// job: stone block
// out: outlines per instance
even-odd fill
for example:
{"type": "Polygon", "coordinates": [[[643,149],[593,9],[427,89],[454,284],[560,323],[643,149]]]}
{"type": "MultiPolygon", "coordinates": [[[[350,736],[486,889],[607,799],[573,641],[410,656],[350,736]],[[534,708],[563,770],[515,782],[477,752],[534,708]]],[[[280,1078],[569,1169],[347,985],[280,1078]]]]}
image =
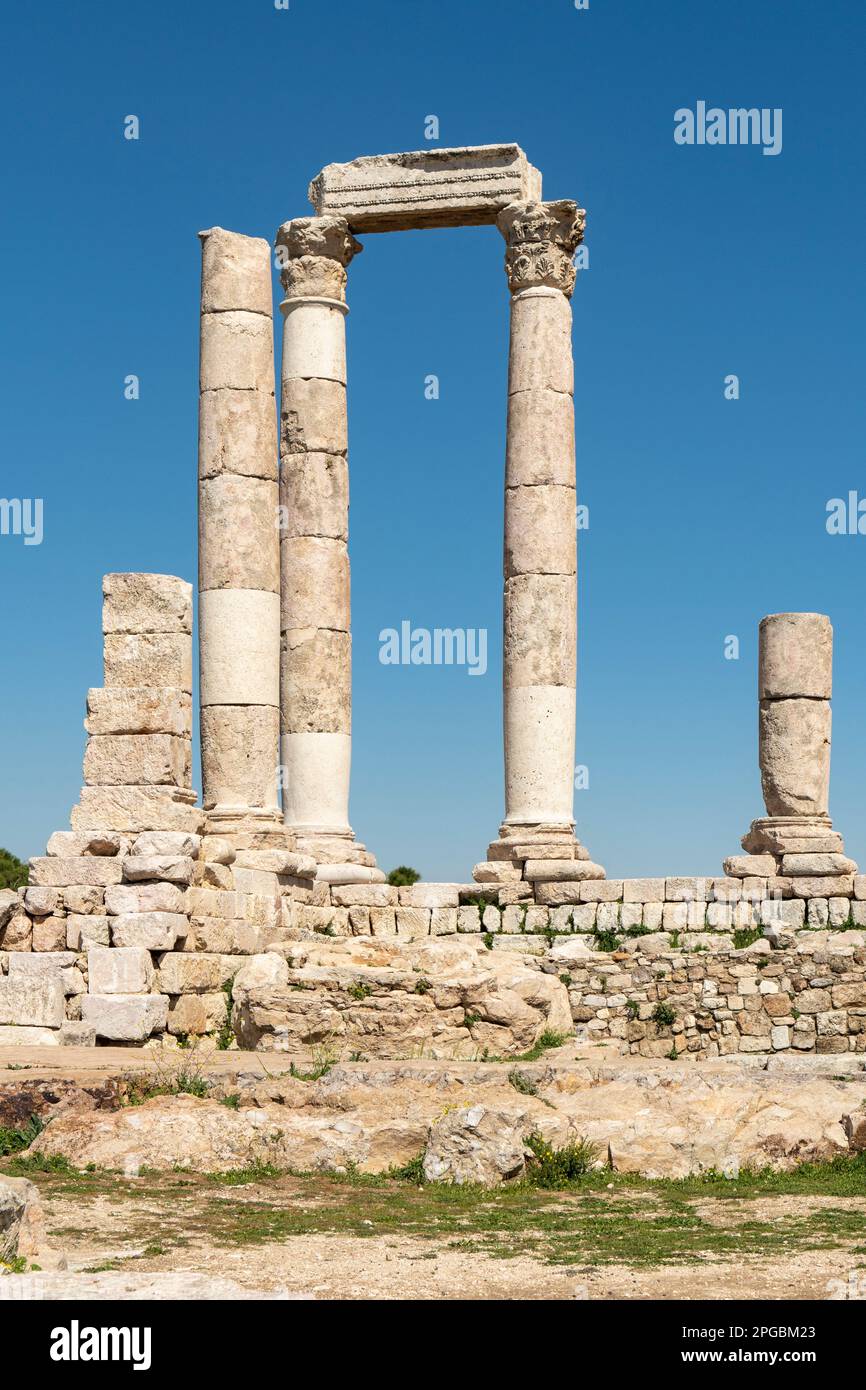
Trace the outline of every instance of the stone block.
{"type": "Polygon", "coordinates": [[[822,701],[831,699],[833,630],[827,615],[813,613],[779,613],[762,618],[759,628],[759,699],[777,699],[801,697],[822,701]]]}
{"type": "Polygon", "coordinates": [[[504,570],[506,578],[528,574],[573,574],[576,570],[576,495],[573,487],[548,484],[506,488],[504,570]]]}
{"type": "Polygon", "coordinates": [[[199,487],[199,549],[200,585],[203,590],[235,588],[278,592],[280,531],[277,523],[278,491],[276,482],[267,479],[224,473],[216,477],[202,480],[199,487]]]}
{"type": "Polygon", "coordinates": [[[559,881],[577,883],[587,880],[603,880],[603,870],[597,865],[588,860],[565,859],[559,860],[542,859],[540,860],[527,860],[524,865],[523,874],[526,879],[532,881],[541,880],[546,882],[559,881]]]}
{"type": "Polygon", "coordinates": [[[829,877],[815,876],[808,876],[792,878],[790,880],[794,896],[805,899],[816,897],[828,898],[832,896],[851,896],[853,892],[853,875],[838,875],[829,877]]]}
{"type": "MultiPolygon", "coordinates": [[[[155,882],[134,885],[118,884],[106,890],[105,905],[107,913],[111,915],[124,915],[134,913],[147,913],[151,912],[181,914],[187,911],[187,901],[185,892],[175,884],[164,882],[155,882]]],[[[197,890],[191,890],[191,894],[197,890]]]]}
{"type": "Polygon", "coordinates": [[[842,854],[801,853],[801,854],[786,853],[782,858],[781,871],[783,875],[794,877],[803,876],[826,876],[841,875],[848,876],[856,873],[857,866],[854,861],[842,854]]]}
{"type": "Polygon", "coordinates": [[[759,710],[762,789],[768,814],[772,817],[806,815],[819,816],[827,814],[830,758],[831,716],[829,702],[811,699],[784,699],[761,702],[759,710]]]}
{"type": "Polygon", "coordinates": [[[660,903],[665,901],[665,888],[666,880],[662,878],[639,878],[623,880],[623,901],[629,903],[660,903]]]}
{"type": "MultiPolygon", "coordinates": [[[[146,911],[119,915],[110,919],[112,944],[116,948],[139,948],[155,952],[174,950],[177,943],[189,934],[189,920],[186,915],[159,911],[146,911]]],[[[130,988],[122,992],[136,992],[130,988]]]]}
{"type": "Polygon", "coordinates": [[[152,987],[154,971],[149,951],[141,948],[109,948],[94,947],[87,950],[89,989],[90,995],[130,995],[148,993],[152,987]]]}
{"type": "Polygon", "coordinates": [[[66,916],[53,916],[34,920],[32,932],[32,951],[41,953],[52,952],[65,949],[66,943],[66,916]]]}
{"type": "Polygon", "coordinates": [[[186,784],[188,749],[186,741],[166,734],[90,736],[84,758],[84,778],[87,785],[105,786],[118,785],[168,785],[181,787],[186,784]]]}
{"type": "Polygon", "coordinates": [[[82,998],[82,1023],[94,1030],[97,1037],[109,1042],[143,1042],[155,1033],[164,1031],[167,1023],[169,1002],[166,996],[151,994],[110,994],[100,995],[91,993],[82,998]]]}
{"type": "Polygon", "coordinates": [[[346,541],[348,534],[348,467],[345,455],[309,452],[290,453],[284,455],[280,476],[281,531],[285,536],[320,536],[346,541]]]}
{"type": "Polygon", "coordinates": [[[331,899],[334,904],[340,906],[364,906],[381,907],[396,906],[398,902],[398,889],[386,883],[369,884],[349,884],[343,885],[335,884],[331,886],[331,899]]]}
{"type": "Polygon", "coordinates": [[[345,454],[348,446],[347,431],[346,389],[344,383],[323,378],[306,379],[294,376],[284,376],[282,382],[280,447],[282,456],[306,452],[331,456],[345,454]]]}
{"type": "Polygon", "coordinates": [[[87,715],[84,727],[91,736],[100,736],[164,734],[181,738],[190,738],[192,729],[192,701],[189,692],[172,687],[132,686],[127,688],[100,687],[89,689],[87,696],[87,715]]]}
{"type": "Polygon", "coordinates": [[[300,878],[315,878],[317,863],[313,856],[285,849],[238,849],[234,862],[236,869],[250,869],[283,877],[300,878]]]}
{"type": "Polygon", "coordinates": [[[329,214],[344,217],[353,231],[364,232],[495,223],[500,212],[511,203],[541,200],[542,193],[541,176],[516,144],[471,147],[437,148],[398,154],[361,157],[349,163],[327,165],[311,183],[309,195],[318,217],[329,214]]]}
{"type": "Polygon", "coordinates": [[[5,952],[20,951],[30,951],[32,947],[32,921],[22,909],[9,915],[4,926],[0,930],[0,950],[5,952]]]}
{"type": "Polygon", "coordinates": [[[618,901],[622,900],[624,891],[624,880],[608,879],[589,881],[582,883],[580,893],[580,901],[585,903],[618,901]]]}
{"type": "Polygon", "coordinates": [[[159,634],[108,634],[104,639],[104,686],[126,688],[146,686],[177,688],[188,694],[192,691],[192,647],[190,635],[181,633],[163,633],[159,634]]]}
{"type": "MultiPolygon", "coordinates": [[[[412,940],[422,938],[430,935],[431,927],[431,909],[406,907],[398,907],[395,912],[396,930],[398,936],[412,940]]],[[[488,908],[487,912],[496,912],[497,920],[499,915],[498,909],[488,908]]]]}
{"type": "Polygon", "coordinates": [[[21,902],[17,890],[3,889],[0,893],[0,931],[4,928],[11,919],[13,915],[18,912],[21,902]]]}
{"type": "Polygon", "coordinates": [[[337,632],[319,628],[294,628],[283,633],[281,641],[281,673],[284,707],[284,733],[328,732],[333,733],[351,733],[351,634],[347,631],[337,632]]]}
{"type": "Polygon", "coordinates": [[[272,297],[269,243],[266,239],[229,231],[220,227],[214,227],[199,233],[202,249],[201,313],[221,313],[229,311],[246,311],[260,314],[270,319],[272,312],[272,297]]]}
{"type": "Polygon", "coordinates": [[[668,902],[706,901],[710,891],[711,881],[705,878],[687,877],[673,877],[665,879],[665,897],[668,902]]]}
{"type": "Polygon", "coordinates": [[[238,310],[203,314],[200,323],[200,386],[203,393],[220,390],[249,391],[266,388],[274,380],[273,325],[271,316],[238,310]]]}
{"type": "Polygon", "coordinates": [[[65,997],[58,970],[49,976],[19,977],[12,975],[0,977],[0,1025],[59,1028],[65,1017],[65,997]]]}
{"type": "Polygon", "coordinates": [[[24,893],[24,905],[27,912],[34,917],[46,917],[53,914],[58,905],[60,896],[56,888],[48,887],[28,886],[24,893]]]}
{"type": "Polygon", "coordinates": [[[267,479],[273,482],[277,480],[276,407],[274,393],[263,382],[255,391],[226,388],[209,392],[199,413],[199,476],[203,480],[226,474],[267,479]]]}
{"type": "Polygon", "coordinates": [[[170,790],[153,787],[83,787],[81,793],[79,803],[71,812],[72,829],[81,830],[109,826],[126,833],[159,830],[183,831],[199,833],[203,824],[203,812],[187,800],[175,797],[170,790]]]}
{"type": "Polygon", "coordinates": [[[242,703],[206,706],[201,710],[201,732],[204,806],[208,809],[220,804],[231,804],[242,796],[248,806],[277,809],[276,754],[279,736],[279,711],[276,705],[242,703]]]}
{"type": "Polygon", "coordinates": [[[434,907],[431,911],[431,935],[438,936],[455,934],[458,929],[458,907],[434,907]]]}
{"type": "Polygon", "coordinates": [[[459,885],[455,883],[431,883],[419,882],[415,884],[402,886],[398,889],[400,906],[409,907],[440,908],[457,907],[459,903],[459,885]]]}
{"type": "Polygon", "coordinates": [[[226,1023],[228,1002],[226,993],[221,992],[185,994],[169,1001],[167,1029],[171,1035],[202,1035],[217,1031],[226,1023]]]}
{"type": "Polygon", "coordinates": [[[136,837],[131,846],[130,852],[132,856],[150,858],[154,856],[196,858],[202,844],[202,836],[182,832],[156,831],[144,833],[136,837]]]}
{"type": "Polygon", "coordinates": [[[192,633],[192,585],[184,580],[168,575],[140,573],[112,573],[103,577],[103,633],[192,633]]]}
{"type": "Polygon", "coordinates": [[[106,831],[61,831],[53,833],[48,842],[46,854],[50,856],[65,858],[94,855],[111,857],[126,851],[129,842],[121,835],[106,831]]]}
{"type": "Polygon", "coordinates": [[[111,942],[109,923],[110,919],[106,916],[91,914],[76,914],[68,915],[66,922],[66,941],[67,949],[74,952],[85,951],[92,946],[109,947],[111,942]]]}
{"type": "Polygon", "coordinates": [[[513,686],[526,687],[550,685],[567,686],[574,683],[576,655],[576,597],[574,575],[525,574],[506,579],[504,590],[504,671],[508,683],[513,686]]]}
{"type": "Polygon", "coordinates": [[[0,1029],[0,1047],[9,1047],[16,1046],[29,1047],[60,1046],[62,1039],[62,1029],[55,1029],[46,1027],[3,1025],[0,1029]]]}
{"type": "Polygon", "coordinates": [[[120,883],[122,875],[121,861],[118,857],[88,856],[65,858],[55,856],[33,857],[30,861],[30,881],[31,885],[58,887],[74,886],[83,887],[103,887],[120,883]]]}
{"type": "Polygon", "coordinates": [[[99,886],[69,886],[64,889],[63,896],[67,912],[71,914],[90,915],[101,915],[104,911],[104,889],[99,886]]]}
{"type": "Polygon", "coordinates": [[[191,857],[163,855],[130,855],[123,860],[123,877],[126,882],[141,882],[151,880],[164,880],[180,886],[190,885],[193,876],[194,862],[191,857]]]}
{"type": "Polygon", "coordinates": [[[762,877],[775,876],[776,866],[774,858],[770,855],[753,855],[745,854],[730,856],[723,861],[724,874],[734,878],[743,879],[753,876],[762,877]]]}
{"type": "Polygon", "coordinates": [[[238,958],[219,954],[168,952],[159,958],[155,989],[161,993],[173,996],[188,994],[206,994],[221,991],[226,983],[233,977],[240,967],[238,958]]]}

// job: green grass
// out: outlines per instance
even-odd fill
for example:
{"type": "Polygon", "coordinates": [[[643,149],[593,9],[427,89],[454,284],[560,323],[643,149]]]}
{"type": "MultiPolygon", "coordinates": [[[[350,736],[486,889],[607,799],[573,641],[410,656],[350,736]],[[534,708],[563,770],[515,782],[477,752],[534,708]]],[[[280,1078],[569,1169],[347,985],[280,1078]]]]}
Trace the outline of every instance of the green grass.
{"type": "Polygon", "coordinates": [[[0,1127],[0,1156],[7,1156],[28,1148],[38,1137],[44,1127],[44,1123],[37,1115],[31,1115],[26,1124],[18,1128],[10,1128],[0,1127]]]}

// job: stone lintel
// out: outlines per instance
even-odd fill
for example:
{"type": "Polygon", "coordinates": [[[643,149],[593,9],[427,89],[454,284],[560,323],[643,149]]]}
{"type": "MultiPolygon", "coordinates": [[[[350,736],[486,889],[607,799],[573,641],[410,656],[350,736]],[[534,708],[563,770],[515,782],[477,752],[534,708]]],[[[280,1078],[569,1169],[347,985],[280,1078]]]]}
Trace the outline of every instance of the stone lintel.
{"type": "Polygon", "coordinates": [[[345,164],[329,164],[312,181],[308,194],[318,216],[332,214],[344,217],[352,231],[367,232],[494,224],[500,212],[511,203],[541,200],[541,175],[516,143],[474,147],[432,148],[413,152],[366,156],[345,164]]]}

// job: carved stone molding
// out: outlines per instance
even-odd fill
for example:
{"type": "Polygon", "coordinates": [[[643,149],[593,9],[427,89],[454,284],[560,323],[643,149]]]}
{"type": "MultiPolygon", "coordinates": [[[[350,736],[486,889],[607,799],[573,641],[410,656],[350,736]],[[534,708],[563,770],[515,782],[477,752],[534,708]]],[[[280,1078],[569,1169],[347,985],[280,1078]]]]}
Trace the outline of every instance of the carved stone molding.
{"type": "Polygon", "coordinates": [[[344,301],[347,279],[346,268],[354,256],[362,251],[363,247],[352,234],[345,219],[339,216],[326,215],[321,217],[304,217],[287,221],[278,230],[275,243],[275,254],[282,284],[289,298],[306,297],[323,297],[344,301]]]}
{"type": "Polygon", "coordinates": [[[507,243],[505,266],[512,293],[535,287],[547,287],[561,290],[568,298],[572,294],[576,276],[572,258],[584,235],[586,212],[570,199],[546,203],[530,202],[512,204],[500,214],[497,224],[507,243]]]}

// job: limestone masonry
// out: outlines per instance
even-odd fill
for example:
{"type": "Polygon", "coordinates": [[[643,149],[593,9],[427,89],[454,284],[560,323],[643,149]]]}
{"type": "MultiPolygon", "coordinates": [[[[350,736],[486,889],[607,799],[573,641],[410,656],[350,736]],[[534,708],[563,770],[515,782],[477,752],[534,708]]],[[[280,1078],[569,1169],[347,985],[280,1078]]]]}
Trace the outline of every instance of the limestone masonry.
{"type": "Polygon", "coordinates": [[[198,593],[202,804],[192,790],[193,586],[171,575],[110,573],[103,581],[104,685],[88,692],[83,787],[68,829],[52,834],[45,856],[32,859],[28,888],[0,893],[0,1044],[136,1044],[197,1038],[271,1051],[326,1047],[353,1058],[490,1058],[522,1055],[546,1034],[604,1041],[646,1058],[866,1051],[866,886],[829,817],[833,631],[825,614],[785,613],[764,617],[759,630],[759,761],[765,806],[717,877],[609,879],[576,835],[573,814],[577,655],[576,483],[571,299],[586,216],[575,201],[541,202],[541,176],[515,144],[377,156],[325,168],[310,185],[315,214],[284,221],[273,249],[284,293],[280,413],[276,401],[270,244],[216,227],[202,233],[198,593]],[[503,580],[504,813],[496,836],[466,882],[392,887],[349,823],[352,718],[346,331],[349,269],[362,248],[355,233],[494,223],[503,238],[510,311],[503,580]]]}

